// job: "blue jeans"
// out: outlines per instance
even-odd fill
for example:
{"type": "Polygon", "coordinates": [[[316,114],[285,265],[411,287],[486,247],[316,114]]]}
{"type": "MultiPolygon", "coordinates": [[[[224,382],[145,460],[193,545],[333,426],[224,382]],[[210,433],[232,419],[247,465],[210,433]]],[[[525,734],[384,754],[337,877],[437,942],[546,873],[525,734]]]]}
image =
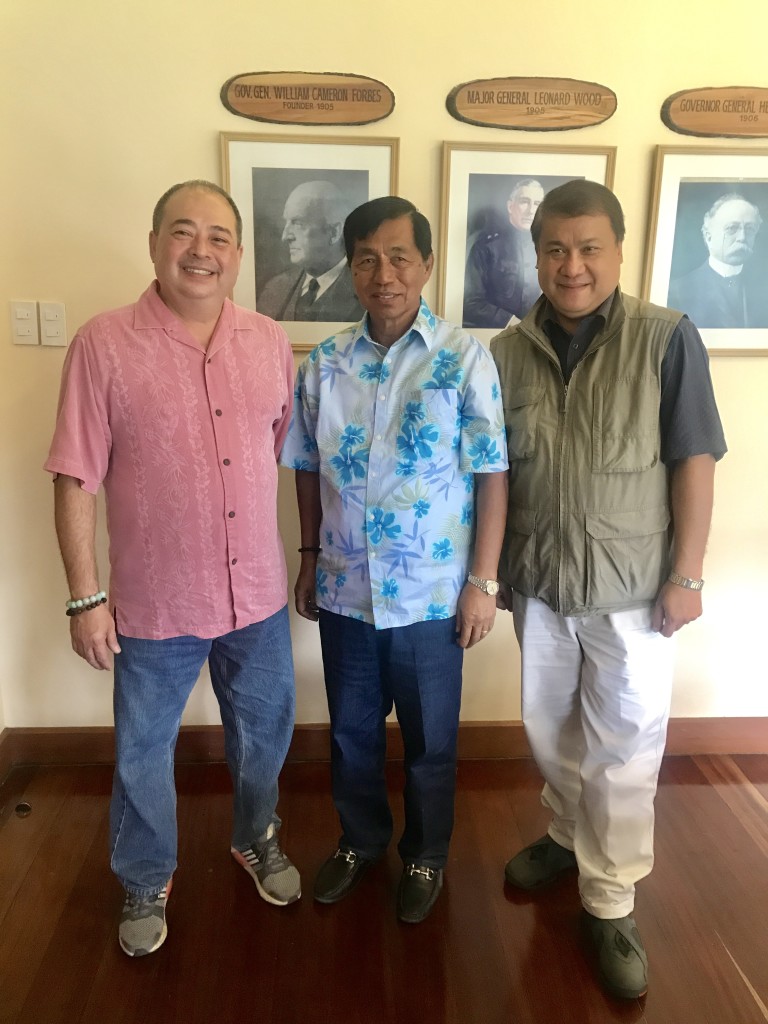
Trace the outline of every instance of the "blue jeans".
{"type": "Polygon", "coordinates": [[[456,746],[461,697],[462,650],[456,642],[455,618],[414,623],[408,626],[379,630],[359,620],[320,610],[320,632],[331,727],[332,793],[343,831],[339,846],[375,861],[385,852],[394,830],[385,781],[386,719],[394,704],[403,739],[405,778],[404,797],[405,827],[397,849],[403,861],[439,868],[445,864],[453,826],[456,767],[456,746]]]}
{"type": "Polygon", "coordinates": [[[116,762],[110,811],[111,867],[126,890],[144,897],[161,891],[176,868],[177,842],[174,752],[184,706],[207,658],[224,728],[226,756],[234,786],[234,817],[232,846],[242,851],[264,835],[271,823],[280,824],[275,812],[278,795],[278,779],[292,736],[295,693],[287,606],[265,620],[214,639],[180,636],[160,641],[119,636],[121,653],[115,657],[114,713],[116,732],[116,762]]]}

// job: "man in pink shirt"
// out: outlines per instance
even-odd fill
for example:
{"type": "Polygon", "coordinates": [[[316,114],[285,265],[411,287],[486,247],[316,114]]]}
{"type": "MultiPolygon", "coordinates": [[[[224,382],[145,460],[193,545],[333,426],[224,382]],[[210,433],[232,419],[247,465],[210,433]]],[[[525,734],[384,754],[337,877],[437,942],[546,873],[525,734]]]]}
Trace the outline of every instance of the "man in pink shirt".
{"type": "Polygon", "coordinates": [[[166,938],[165,906],[176,864],[176,798],[173,773],[174,751],[183,709],[206,659],[224,724],[226,753],[234,785],[233,857],[251,874],[263,899],[280,906],[300,898],[300,875],[278,846],[277,779],[289,746],[293,723],[294,685],[287,607],[287,576],[276,516],[277,458],[290,421],[293,398],[293,358],[287,335],[271,319],[236,306],[227,298],[237,278],[242,254],[242,221],[231,196],[210,182],[192,181],[173,186],[157,201],[148,245],[157,278],[135,304],[94,317],[76,334],[65,360],[56,429],[45,468],[55,474],[56,527],[71,595],[68,605],[73,649],[95,669],[114,669],[116,766],[110,812],[112,867],[127,892],[119,929],[122,949],[132,957],[154,952],[166,938]],[[99,580],[95,554],[96,492],[104,483],[111,567],[109,602],[99,580]]]}

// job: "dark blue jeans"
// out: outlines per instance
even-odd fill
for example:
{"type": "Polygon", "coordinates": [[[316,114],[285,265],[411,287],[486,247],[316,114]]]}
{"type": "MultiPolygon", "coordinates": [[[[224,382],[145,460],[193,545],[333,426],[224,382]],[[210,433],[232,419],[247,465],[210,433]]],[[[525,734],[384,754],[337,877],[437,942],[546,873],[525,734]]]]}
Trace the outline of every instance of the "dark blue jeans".
{"type": "Polygon", "coordinates": [[[204,663],[208,660],[213,688],[220,706],[225,735],[225,750],[234,788],[234,820],[231,846],[242,850],[264,835],[271,823],[281,824],[275,812],[278,795],[278,778],[292,735],[295,694],[287,606],[267,619],[212,640],[183,635],[161,641],[119,637],[122,653],[115,657],[114,707],[116,734],[116,763],[110,812],[112,868],[126,890],[145,897],[160,891],[175,870],[177,849],[176,798],[174,779],[174,752],[183,710],[204,663]]]}
{"type": "Polygon", "coordinates": [[[405,787],[404,792],[405,828],[397,849],[405,864],[413,862],[437,868],[445,864],[453,825],[456,766],[456,746],[461,697],[462,650],[456,643],[455,618],[415,623],[404,627],[379,630],[359,620],[320,610],[320,632],[331,725],[332,793],[343,831],[339,845],[373,861],[386,851],[393,829],[385,781],[386,719],[394,704],[404,744],[405,787]]]}

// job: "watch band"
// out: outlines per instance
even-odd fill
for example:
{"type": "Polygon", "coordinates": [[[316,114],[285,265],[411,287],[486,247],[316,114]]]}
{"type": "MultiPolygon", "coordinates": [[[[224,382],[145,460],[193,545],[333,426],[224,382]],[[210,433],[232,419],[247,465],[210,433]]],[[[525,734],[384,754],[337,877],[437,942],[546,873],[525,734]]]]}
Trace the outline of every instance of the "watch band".
{"type": "Polygon", "coordinates": [[[495,580],[489,580],[476,576],[472,573],[468,573],[467,580],[468,582],[490,596],[495,596],[499,590],[499,583],[495,580]]]}
{"type": "Polygon", "coordinates": [[[671,570],[668,576],[668,580],[673,583],[686,589],[698,591],[702,590],[704,583],[703,579],[699,580],[683,577],[675,571],[671,570]]]}

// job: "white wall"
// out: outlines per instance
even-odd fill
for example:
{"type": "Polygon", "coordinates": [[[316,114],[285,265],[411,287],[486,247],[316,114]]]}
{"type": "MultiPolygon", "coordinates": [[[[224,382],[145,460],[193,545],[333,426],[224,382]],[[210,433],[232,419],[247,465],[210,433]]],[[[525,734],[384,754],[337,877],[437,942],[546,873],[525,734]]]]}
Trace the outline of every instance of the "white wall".
{"type": "MultiPolygon", "coordinates": [[[[543,31],[531,6],[482,1],[451,5],[394,0],[381,9],[341,0],[331,8],[304,1],[283,5],[138,0],[121,6],[86,0],[6,0],[0,11],[0,83],[8,127],[0,169],[4,243],[0,257],[3,309],[10,299],[52,299],[66,302],[69,331],[100,310],[134,300],[151,276],[146,240],[152,204],[167,185],[193,176],[220,180],[219,131],[302,133],[301,129],[261,126],[228,113],[217,98],[222,83],[233,74],[255,70],[345,71],[371,75],[389,84],[397,96],[394,115],[377,125],[324,131],[343,136],[396,136],[401,139],[400,192],[415,201],[438,229],[440,206],[440,149],[442,141],[618,146],[616,189],[628,214],[623,287],[636,294],[640,287],[654,146],[700,144],[664,129],[657,113],[664,98],[683,87],[762,83],[768,14],[763,0],[742,0],[739,45],[716,45],[717,60],[706,62],[723,4],[652,0],[633,6],[598,0],[586,7],[552,0],[543,31]],[[618,111],[606,124],[577,132],[534,134],[477,128],[454,121],[445,110],[445,96],[454,85],[474,78],[507,74],[564,76],[599,81],[618,93],[618,111]]],[[[50,482],[40,470],[52,429],[63,350],[14,347],[5,312],[0,319],[0,530],[3,554],[0,582],[0,713],[8,726],[104,724],[111,720],[110,679],[79,662],[68,648],[64,581],[52,528],[50,482]]],[[[768,577],[768,466],[763,408],[768,388],[768,358],[716,357],[712,369],[731,452],[718,471],[716,510],[706,570],[705,618],[680,636],[674,715],[768,715],[762,640],[764,580],[768,577]]],[[[471,720],[519,719],[519,675],[511,623],[506,616],[488,641],[466,658],[464,717],[471,720]]],[[[326,719],[315,627],[294,622],[300,722],[326,719]]],[[[295,571],[297,535],[290,473],[281,482],[281,513],[291,569],[295,571]]],[[[208,689],[198,686],[187,714],[189,722],[216,721],[216,708],[208,689]]],[[[436,299],[436,280],[426,297],[436,299]]]]}

